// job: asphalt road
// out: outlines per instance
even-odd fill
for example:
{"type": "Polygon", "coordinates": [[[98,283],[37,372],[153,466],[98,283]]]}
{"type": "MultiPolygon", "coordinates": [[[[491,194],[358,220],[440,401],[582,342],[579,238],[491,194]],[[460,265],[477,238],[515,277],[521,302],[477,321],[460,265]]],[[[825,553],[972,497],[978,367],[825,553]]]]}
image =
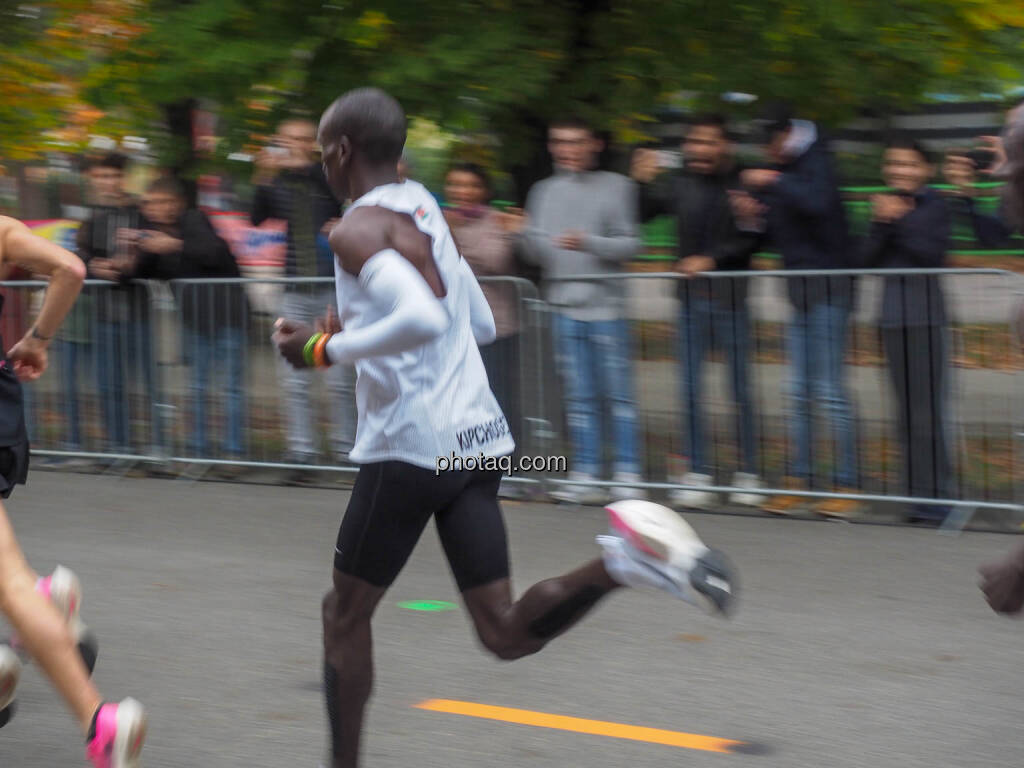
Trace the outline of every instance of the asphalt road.
{"type": "MultiPolygon", "coordinates": [[[[973,532],[954,538],[908,528],[692,514],[689,518],[706,540],[726,550],[742,569],[743,603],[733,621],[717,620],[663,595],[621,592],[539,656],[501,664],[479,650],[461,611],[417,612],[397,605],[407,600],[457,600],[433,530],[429,531],[375,621],[377,683],[365,751],[367,768],[706,766],[717,768],[976,767],[1020,765],[1024,754],[1024,626],[991,614],[976,588],[975,567],[1011,546],[1011,537],[973,532]],[[753,744],[758,754],[726,754],[416,709],[429,699],[445,699],[718,737],[753,744]]],[[[138,696],[152,712],[145,766],[274,768],[317,765],[325,750],[325,727],[320,698],[319,599],[329,580],[334,535],[348,492],[39,473],[8,504],[32,565],[46,572],[58,561],[76,569],[85,584],[84,616],[101,639],[97,680],[108,697],[138,696]]],[[[595,555],[593,536],[604,528],[601,510],[512,503],[506,509],[518,589],[595,555]]],[[[57,699],[33,667],[23,677],[20,713],[0,734],[0,767],[48,768],[82,765],[81,741],[57,699]]]]}

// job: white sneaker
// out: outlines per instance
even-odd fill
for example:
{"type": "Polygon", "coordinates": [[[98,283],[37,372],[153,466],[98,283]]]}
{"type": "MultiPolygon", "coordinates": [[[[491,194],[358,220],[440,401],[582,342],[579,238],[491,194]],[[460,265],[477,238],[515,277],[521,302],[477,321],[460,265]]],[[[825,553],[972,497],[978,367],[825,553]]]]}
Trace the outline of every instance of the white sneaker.
{"type": "MultiPolygon", "coordinates": [[[[712,507],[715,501],[715,494],[709,491],[676,489],[669,492],[669,500],[673,507],[688,509],[706,509],[712,507]]],[[[679,484],[694,486],[710,486],[713,482],[712,475],[690,472],[682,477],[679,484]]]]}
{"type": "MultiPolygon", "coordinates": [[[[36,591],[46,597],[56,609],[67,625],[90,676],[95,668],[98,652],[98,642],[93,634],[80,618],[82,591],[80,581],[75,572],[61,565],[57,565],[51,575],[39,579],[36,584],[36,591]]],[[[10,638],[10,643],[14,650],[27,660],[29,655],[16,634],[10,638]]]]}
{"type": "MultiPolygon", "coordinates": [[[[554,500],[566,503],[588,506],[596,506],[604,504],[607,500],[607,493],[603,487],[598,487],[582,485],[561,486],[550,494],[554,500]]],[[[567,479],[572,482],[585,483],[589,481],[597,482],[597,478],[591,475],[571,470],[567,479]]]]}
{"type": "Polygon", "coordinates": [[[662,505],[640,500],[628,500],[607,505],[612,536],[597,536],[597,541],[604,551],[604,561],[610,575],[621,584],[633,587],[652,587],[666,591],[681,599],[721,614],[729,613],[736,595],[734,570],[722,553],[709,549],[692,528],[680,515],[662,505]]]}
{"type": "Polygon", "coordinates": [[[21,662],[17,654],[8,645],[0,645],[0,727],[6,724],[13,713],[13,703],[22,668],[21,662]]]}
{"type": "Polygon", "coordinates": [[[613,477],[613,482],[622,483],[622,487],[614,487],[610,489],[610,496],[613,501],[620,501],[630,499],[636,499],[645,500],[649,497],[647,491],[641,488],[629,487],[633,483],[640,483],[643,481],[640,474],[631,472],[616,472],[613,477]]]}
{"type": "MultiPolygon", "coordinates": [[[[739,472],[735,472],[731,482],[732,486],[750,491],[760,490],[763,486],[757,475],[751,473],[739,472]]],[[[735,492],[728,497],[731,504],[742,506],[755,507],[759,507],[763,501],[764,497],[760,494],[748,492],[735,492]]]]}

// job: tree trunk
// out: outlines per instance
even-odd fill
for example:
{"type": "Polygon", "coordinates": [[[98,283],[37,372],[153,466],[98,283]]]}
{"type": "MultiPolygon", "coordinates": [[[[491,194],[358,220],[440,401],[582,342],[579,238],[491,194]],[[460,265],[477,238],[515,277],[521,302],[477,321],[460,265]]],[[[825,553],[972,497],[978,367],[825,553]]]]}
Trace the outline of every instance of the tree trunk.
{"type": "Polygon", "coordinates": [[[193,132],[193,113],[198,103],[193,99],[186,99],[175,103],[164,105],[164,112],[167,125],[174,142],[174,157],[168,167],[172,174],[184,186],[188,207],[195,207],[197,203],[197,185],[195,177],[197,169],[197,158],[194,147],[193,132]]]}

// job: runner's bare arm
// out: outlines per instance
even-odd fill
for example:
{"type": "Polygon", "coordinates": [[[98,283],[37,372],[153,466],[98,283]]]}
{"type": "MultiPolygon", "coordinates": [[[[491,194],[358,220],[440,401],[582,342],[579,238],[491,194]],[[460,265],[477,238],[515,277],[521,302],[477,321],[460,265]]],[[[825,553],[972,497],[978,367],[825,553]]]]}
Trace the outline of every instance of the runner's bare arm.
{"type": "Polygon", "coordinates": [[[0,217],[0,262],[7,264],[16,264],[34,273],[48,276],[50,281],[41,310],[29,335],[40,341],[47,341],[53,337],[77,298],[86,275],[86,268],[82,261],[72,253],[41,237],[35,235],[22,223],[7,217],[0,217]]]}

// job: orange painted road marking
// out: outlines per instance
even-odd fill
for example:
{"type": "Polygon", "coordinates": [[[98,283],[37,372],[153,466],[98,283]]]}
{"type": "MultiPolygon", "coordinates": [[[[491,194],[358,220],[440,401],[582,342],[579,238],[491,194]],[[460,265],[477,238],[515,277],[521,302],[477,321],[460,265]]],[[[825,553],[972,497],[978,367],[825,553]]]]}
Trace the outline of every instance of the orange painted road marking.
{"type": "Polygon", "coordinates": [[[414,706],[419,709],[552,729],[632,740],[719,753],[732,753],[743,750],[744,742],[697,734],[692,734],[639,726],[550,714],[453,700],[431,699],[414,706]]]}

